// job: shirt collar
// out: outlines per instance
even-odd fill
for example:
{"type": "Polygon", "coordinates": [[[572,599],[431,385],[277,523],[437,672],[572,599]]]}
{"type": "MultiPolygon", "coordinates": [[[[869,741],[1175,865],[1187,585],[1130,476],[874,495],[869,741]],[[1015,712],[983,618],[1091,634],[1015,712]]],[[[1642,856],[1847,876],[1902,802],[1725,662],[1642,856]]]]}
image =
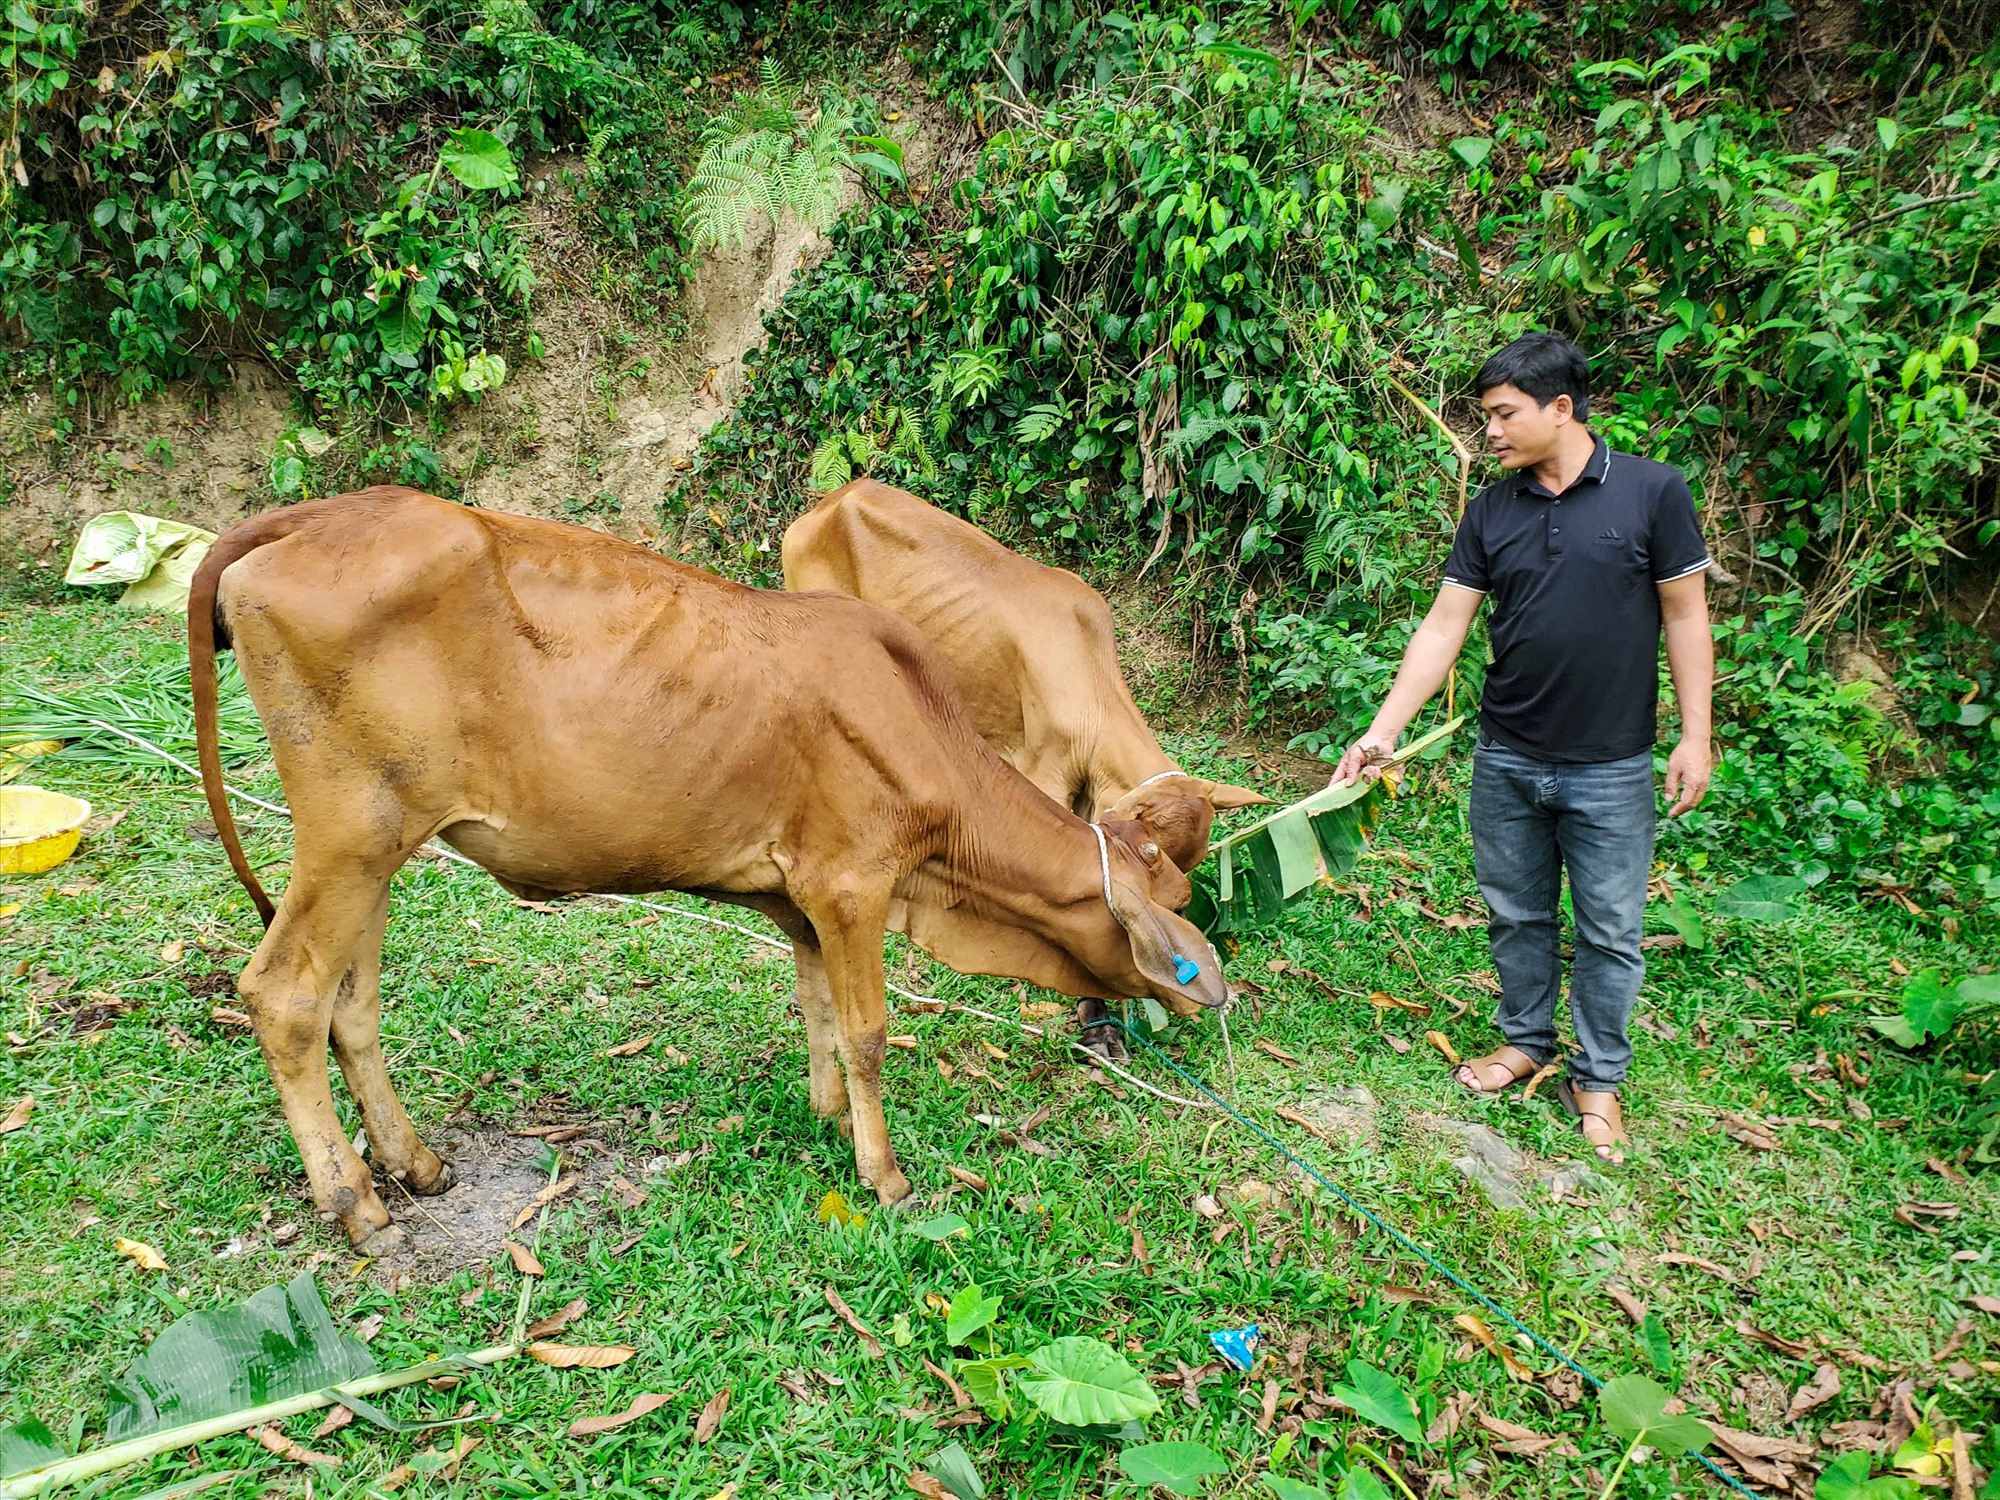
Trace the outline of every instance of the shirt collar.
{"type": "MultiPolygon", "coordinates": [[[[1569,487],[1572,491],[1584,483],[1601,484],[1607,478],[1611,454],[1608,446],[1601,437],[1594,437],[1593,451],[1576,481],[1569,487]]],[[[1531,468],[1520,471],[1514,481],[1514,490],[1517,497],[1531,495],[1546,498],[1557,498],[1540,482],[1531,468]]]]}

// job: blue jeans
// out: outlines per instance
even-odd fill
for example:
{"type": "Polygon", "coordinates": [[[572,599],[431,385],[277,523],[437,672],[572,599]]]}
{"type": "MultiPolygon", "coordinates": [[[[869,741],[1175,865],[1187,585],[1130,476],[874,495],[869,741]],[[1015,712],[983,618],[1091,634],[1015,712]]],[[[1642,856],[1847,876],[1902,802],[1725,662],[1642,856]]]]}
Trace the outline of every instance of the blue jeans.
{"type": "Polygon", "coordinates": [[[1574,1087],[1614,1092],[1625,1077],[1632,1056],[1627,1027],[1645,972],[1640,945],[1656,822],[1653,758],[1650,751],[1617,761],[1582,765],[1548,764],[1479,737],[1469,806],[1477,881],[1491,912],[1488,943],[1503,990],[1495,1023],[1508,1042],[1543,1066],[1562,1055],[1554,1024],[1561,983],[1559,898],[1563,871],[1568,871],[1576,929],[1568,998],[1580,1053],[1567,1067],[1574,1087]]]}

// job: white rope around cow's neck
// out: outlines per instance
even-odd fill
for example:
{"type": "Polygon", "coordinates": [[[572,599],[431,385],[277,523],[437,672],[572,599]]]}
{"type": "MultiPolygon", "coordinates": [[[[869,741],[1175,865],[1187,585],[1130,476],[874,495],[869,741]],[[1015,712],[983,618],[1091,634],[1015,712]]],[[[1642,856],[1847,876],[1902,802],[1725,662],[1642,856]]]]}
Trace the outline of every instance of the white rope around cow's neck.
{"type": "Polygon", "coordinates": [[[1095,836],[1099,852],[1103,894],[1107,907],[1115,913],[1113,898],[1106,837],[1101,827],[1093,821],[1089,826],[1095,836]]]}
{"type": "Polygon", "coordinates": [[[1128,796],[1146,786],[1174,776],[1185,776],[1189,774],[1178,768],[1170,768],[1169,770],[1161,772],[1147,778],[1136,785],[1126,795],[1128,796]]]}

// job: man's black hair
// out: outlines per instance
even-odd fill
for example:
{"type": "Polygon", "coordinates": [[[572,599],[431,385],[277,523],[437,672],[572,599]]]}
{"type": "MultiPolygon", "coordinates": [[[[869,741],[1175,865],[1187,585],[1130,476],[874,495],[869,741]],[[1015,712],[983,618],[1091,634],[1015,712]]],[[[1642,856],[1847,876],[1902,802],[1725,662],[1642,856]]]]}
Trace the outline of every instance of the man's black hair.
{"type": "Polygon", "coordinates": [[[1474,384],[1479,395],[1499,386],[1511,384],[1544,406],[1564,393],[1571,397],[1576,420],[1587,421],[1590,403],[1589,364],[1584,352],[1572,341],[1551,333],[1531,333],[1514,340],[1489,357],[1480,368],[1474,384]]]}

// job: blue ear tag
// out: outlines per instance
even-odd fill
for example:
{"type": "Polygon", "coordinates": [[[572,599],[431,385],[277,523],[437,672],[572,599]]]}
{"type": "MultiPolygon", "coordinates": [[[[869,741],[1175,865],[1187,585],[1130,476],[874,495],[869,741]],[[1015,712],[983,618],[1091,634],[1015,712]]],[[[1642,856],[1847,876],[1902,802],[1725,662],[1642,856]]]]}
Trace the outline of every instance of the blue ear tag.
{"type": "Polygon", "coordinates": [[[1209,1335],[1211,1342],[1227,1363],[1239,1370],[1248,1371],[1254,1362],[1254,1352],[1260,1340],[1259,1326],[1254,1323],[1240,1329],[1225,1329],[1213,1331],[1209,1335]]]}
{"type": "Polygon", "coordinates": [[[1189,983],[1199,975],[1200,969],[1197,963],[1181,955],[1174,955],[1175,970],[1177,981],[1183,984],[1189,983]]]}

